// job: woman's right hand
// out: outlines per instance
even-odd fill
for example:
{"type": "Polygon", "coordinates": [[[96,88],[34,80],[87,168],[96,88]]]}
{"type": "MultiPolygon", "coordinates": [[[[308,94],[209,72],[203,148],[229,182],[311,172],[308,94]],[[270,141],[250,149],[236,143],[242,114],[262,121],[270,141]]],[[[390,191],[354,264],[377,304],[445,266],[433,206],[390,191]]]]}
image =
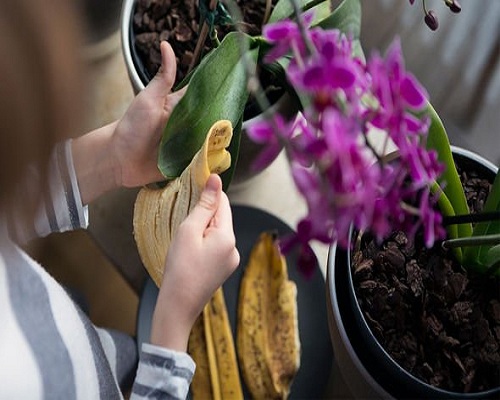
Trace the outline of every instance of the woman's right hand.
{"type": "Polygon", "coordinates": [[[160,289],[153,318],[150,343],[175,350],[186,351],[190,331],[196,319],[213,294],[235,270],[239,263],[240,258],[235,243],[231,210],[228,198],[222,190],[222,185],[219,175],[210,175],[199,202],[181,224],[169,247],[163,279],[160,289]]]}

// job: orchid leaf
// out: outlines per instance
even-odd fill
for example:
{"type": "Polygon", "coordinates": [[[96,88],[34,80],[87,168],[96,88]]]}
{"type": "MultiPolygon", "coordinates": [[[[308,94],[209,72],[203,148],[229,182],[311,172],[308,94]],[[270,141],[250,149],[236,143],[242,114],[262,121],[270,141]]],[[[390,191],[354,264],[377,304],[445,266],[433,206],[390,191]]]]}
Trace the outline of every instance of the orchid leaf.
{"type": "MultiPolygon", "coordinates": [[[[444,164],[445,170],[442,175],[439,182],[443,190],[443,192],[449,200],[452,206],[452,210],[448,209],[441,210],[444,216],[459,215],[469,214],[469,210],[459,175],[456,169],[448,137],[442,122],[432,105],[428,104],[427,113],[430,117],[431,121],[427,139],[427,148],[437,150],[438,160],[444,164]]],[[[468,237],[472,234],[472,228],[471,224],[460,224],[456,230],[452,229],[447,231],[451,239],[459,238],[468,237]]]]}
{"type": "MultiPolygon", "coordinates": [[[[437,204],[440,211],[443,216],[449,216],[456,215],[452,204],[450,200],[443,191],[439,184],[435,181],[431,188],[432,194],[437,196],[437,204]]],[[[455,239],[459,237],[458,232],[458,225],[454,224],[450,224],[450,225],[446,227],[448,234],[448,238],[455,239]]],[[[463,260],[462,249],[459,247],[455,247],[453,250],[455,257],[459,260],[463,260]]]]}
{"type": "MultiPolygon", "coordinates": [[[[195,154],[201,147],[210,128],[217,120],[226,119],[232,122],[233,128],[237,126],[242,117],[244,108],[248,98],[247,79],[245,64],[251,60],[255,65],[257,58],[258,48],[250,48],[253,39],[248,35],[236,32],[232,32],[225,37],[219,46],[205,56],[191,77],[186,93],[173,110],[162,136],[158,160],[158,167],[167,180],[179,176],[189,163],[195,154]],[[247,50],[242,52],[244,45],[247,50]]],[[[234,129],[232,139],[239,143],[239,136],[240,132],[234,129]]],[[[237,145],[231,150],[237,152],[237,145]]],[[[236,153],[232,155],[233,159],[237,157],[236,153]]]]}
{"type": "Polygon", "coordinates": [[[491,271],[493,275],[500,276],[500,245],[497,245],[492,247],[488,250],[484,259],[484,263],[486,266],[488,271],[491,271]]]}
{"type": "MultiPolygon", "coordinates": [[[[497,245],[480,245],[466,248],[464,254],[464,264],[475,264],[477,268],[484,270],[491,267],[496,262],[500,261],[500,250],[497,245]]],[[[484,212],[500,211],[500,172],[497,171],[497,173],[483,208],[484,212]]],[[[496,235],[500,234],[500,219],[477,223],[474,227],[472,235],[473,237],[489,235],[496,235]]]]}
{"type": "MultiPolygon", "coordinates": [[[[330,0],[297,0],[299,7],[302,11],[312,9],[314,8],[315,12],[314,20],[318,20],[326,17],[331,11],[330,7],[330,0]]],[[[279,0],[275,6],[267,23],[272,23],[280,21],[285,19],[292,18],[294,13],[294,9],[291,0],[279,0]]]]}
{"type": "Polygon", "coordinates": [[[359,39],[361,28],[361,5],[360,0],[343,0],[341,4],[326,18],[316,24],[323,29],[337,29],[354,39],[359,39]]]}

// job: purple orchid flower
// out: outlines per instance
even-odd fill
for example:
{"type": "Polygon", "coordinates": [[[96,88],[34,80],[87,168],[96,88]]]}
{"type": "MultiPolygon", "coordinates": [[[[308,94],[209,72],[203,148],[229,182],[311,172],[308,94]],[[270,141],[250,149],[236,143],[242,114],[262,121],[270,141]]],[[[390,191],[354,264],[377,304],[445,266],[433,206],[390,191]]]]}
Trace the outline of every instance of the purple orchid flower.
{"type": "MultiPolygon", "coordinates": [[[[273,61],[286,54],[293,54],[287,69],[287,78],[300,97],[309,99],[298,117],[290,123],[278,115],[249,128],[249,134],[256,142],[266,144],[266,148],[258,161],[261,165],[268,162],[283,146],[290,161],[293,180],[307,207],[307,214],[300,220],[294,236],[285,239],[281,245],[284,252],[295,246],[304,250],[304,261],[308,259],[306,250],[310,241],[315,240],[325,243],[337,242],[342,246],[347,246],[351,227],[370,231],[380,240],[393,231],[401,229],[412,235],[417,227],[421,226],[426,244],[431,245],[445,233],[440,226],[441,217],[433,208],[434,200],[427,189],[443,171],[435,153],[425,149],[425,140],[429,125],[429,117],[422,115],[427,105],[427,93],[414,76],[406,71],[399,41],[393,43],[384,57],[374,54],[366,63],[353,57],[353,41],[336,30],[307,29],[304,38],[296,22],[282,21],[268,26],[264,30],[264,36],[273,46],[264,60],[273,61]],[[399,149],[399,157],[387,164],[370,144],[367,135],[374,128],[382,129],[399,149]]],[[[308,26],[312,19],[308,14],[303,23],[308,26]]]]}

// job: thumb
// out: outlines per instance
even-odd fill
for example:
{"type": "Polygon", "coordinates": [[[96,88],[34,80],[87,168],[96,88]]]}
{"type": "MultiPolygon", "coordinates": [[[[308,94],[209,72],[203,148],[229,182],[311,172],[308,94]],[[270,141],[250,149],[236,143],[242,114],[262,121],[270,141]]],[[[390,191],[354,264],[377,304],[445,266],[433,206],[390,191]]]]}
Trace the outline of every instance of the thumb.
{"type": "Polygon", "coordinates": [[[171,91],[175,82],[177,65],[175,55],[173,50],[169,43],[165,41],[160,42],[161,58],[161,66],[156,74],[145,89],[151,92],[153,96],[164,97],[171,91]]]}
{"type": "Polygon", "coordinates": [[[206,182],[205,187],[201,194],[200,199],[187,218],[192,218],[203,232],[208,227],[219,207],[222,190],[222,183],[220,177],[215,174],[211,174],[206,182]]]}

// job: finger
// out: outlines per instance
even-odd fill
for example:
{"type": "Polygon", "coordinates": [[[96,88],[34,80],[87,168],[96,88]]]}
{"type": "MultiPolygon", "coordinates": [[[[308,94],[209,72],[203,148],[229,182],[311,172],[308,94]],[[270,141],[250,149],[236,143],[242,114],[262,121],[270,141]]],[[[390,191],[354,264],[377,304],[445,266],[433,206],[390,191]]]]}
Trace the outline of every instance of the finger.
{"type": "Polygon", "coordinates": [[[161,65],[158,71],[145,90],[151,91],[154,96],[165,97],[171,90],[174,84],[176,76],[176,70],[177,68],[175,55],[173,50],[169,43],[165,41],[160,42],[161,58],[161,65]]]}
{"type": "Polygon", "coordinates": [[[199,232],[203,233],[210,224],[216,213],[219,207],[222,191],[222,183],[220,177],[215,174],[210,175],[202,192],[199,201],[187,217],[191,222],[199,228],[199,232]]]}
{"type": "Polygon", "coordinates": [[[221,193],[221,197],[217,211],[214,217],[214,221],[216,221],[216,225],[215,225],[217,229],[221,229],[229,232],[233,232],[233,228],[232,213],[230,203],[228,198],[225,193],[221,193]]]}

